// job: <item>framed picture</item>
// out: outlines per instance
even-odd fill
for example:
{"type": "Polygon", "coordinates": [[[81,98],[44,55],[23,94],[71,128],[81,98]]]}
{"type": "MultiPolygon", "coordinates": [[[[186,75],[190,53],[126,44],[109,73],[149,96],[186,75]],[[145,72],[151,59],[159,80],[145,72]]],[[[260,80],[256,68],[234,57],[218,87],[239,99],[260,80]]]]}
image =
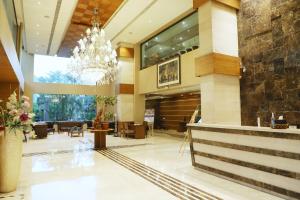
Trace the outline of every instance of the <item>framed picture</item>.
{"type": "Polygon", "coordinates": [[[157,86],[158,88],[176,84],[180,84],[181,82],[180,62],[180,57],[179,56],[158,64],[157,69],[157,86]]]}

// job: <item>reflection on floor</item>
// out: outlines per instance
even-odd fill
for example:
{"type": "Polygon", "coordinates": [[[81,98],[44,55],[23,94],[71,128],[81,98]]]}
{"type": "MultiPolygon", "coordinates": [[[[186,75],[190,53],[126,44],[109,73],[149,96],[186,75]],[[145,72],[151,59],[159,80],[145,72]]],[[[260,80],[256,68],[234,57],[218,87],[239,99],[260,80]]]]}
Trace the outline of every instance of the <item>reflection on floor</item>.
{"type": "Polygon", "coordinates": [[[258,200],[272,200],[281,199],[265,193],[204,173],[193,168],[191,164],[189,150],[188,148],[182,155],[178,151],[183,139],[157,134],[154,136],[141,140],[118,138],[120,137],[107,136],[107,145],[109,149],[105,151],[96,151],[92,150],[93,144],[93,135],[88,133],[83,137],[79,137],[71,138],[66,135],[60,134],[49,135],[47,139],[39,140],[31,140],[24,145],[24,151],[21,176],[19,186],[17,191],[10,194],[0,194],[0,199],[8,200],[12,199],[39,200],[79,200],[86,199],[90,200],[107,199],[129,199],[157,199],[165,200],[178,199],[234,199],[241,200],[245,199],[258,200]]]}

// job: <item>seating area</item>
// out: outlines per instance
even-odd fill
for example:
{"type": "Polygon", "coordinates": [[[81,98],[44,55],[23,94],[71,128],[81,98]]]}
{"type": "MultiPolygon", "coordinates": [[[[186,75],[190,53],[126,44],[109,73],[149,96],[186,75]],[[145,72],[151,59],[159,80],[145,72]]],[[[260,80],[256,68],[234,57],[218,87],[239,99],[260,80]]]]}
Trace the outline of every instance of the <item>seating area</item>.
{"type": "Polygon", "coordinates": [[[145,122],[142,124],[136,124],[133,122],[119,122],[118,125],[118,132],[121,137],[139,139],[143,139],[147,137],[148,136],[148,132],[149,128],[147,122],[145,122]]]}

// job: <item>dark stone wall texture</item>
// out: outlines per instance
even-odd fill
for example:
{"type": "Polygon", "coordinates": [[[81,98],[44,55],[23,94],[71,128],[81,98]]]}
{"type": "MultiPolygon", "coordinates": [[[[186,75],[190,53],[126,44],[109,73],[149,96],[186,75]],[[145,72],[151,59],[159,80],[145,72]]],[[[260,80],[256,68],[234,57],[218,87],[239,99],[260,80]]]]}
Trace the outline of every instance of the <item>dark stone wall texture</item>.
{"type": "Polygon", "coordinates": [[[300,0],[241,0],[241,7],[238,13],[239,51],[242,63],[246,70],[242,75],[241,82],[241,107],[242,125],[257,125],[257,117],[261,117],[261,122],[263,126],[269,126],[272,111],[276,116],[283,115],[287,118],[289,124],[293,125],[300,124],[300,0]]]}

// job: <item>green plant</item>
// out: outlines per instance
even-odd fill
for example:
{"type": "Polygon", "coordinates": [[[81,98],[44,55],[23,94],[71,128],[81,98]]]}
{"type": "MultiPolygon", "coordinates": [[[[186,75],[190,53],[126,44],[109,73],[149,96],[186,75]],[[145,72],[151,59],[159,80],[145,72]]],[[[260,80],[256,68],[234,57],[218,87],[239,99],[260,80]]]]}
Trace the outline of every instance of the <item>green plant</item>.
{"type": "Polygon", "coordinates": [[[102,106],[114,106],[116,103],[116,97],[114,96],[98,96],[96,97],[97,103],[98,103],[102,106]]]}
{"type": "MultiPolygon", "coordinates": [[[[97,95],[96,100],[100,107],[101,119],[104,120],[102,119],[106,120],[110,120],[106,117],[106,115],[108,116],[110,115],[110,119],[112,119],[111,115],[109,114],[108,113],[110,112],[106,112],[108,108],[108,107],[113,106],[116,104],[117,100],[118,99],[114,96],[98,96],[97,95]]],[[[113,117],[113,112],[112,115],[113,117]]]]}
{"type": "Polygon", "coordinates": [[[107,112],[104,114],[104,120],[107,121],[113,120],[114,116],[113,112],[109,112],[111,111],[107,112]]]}

